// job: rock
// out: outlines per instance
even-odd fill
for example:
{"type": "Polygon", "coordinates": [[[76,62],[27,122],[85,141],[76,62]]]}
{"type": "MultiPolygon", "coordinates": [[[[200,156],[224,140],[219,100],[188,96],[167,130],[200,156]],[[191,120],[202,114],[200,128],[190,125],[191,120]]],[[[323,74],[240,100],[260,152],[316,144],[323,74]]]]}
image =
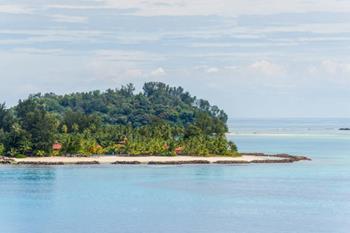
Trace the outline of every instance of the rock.
{"type": "Polygon", "coordinates": [[[249,163],[265,163],[263,164],[270,163],[292,163],[296,161],[297,160],[289,159],[278,159],[274,160],[271,159],[267,160],[254,160],[249,163]]]}
{"type": "Polygon", "coordinates": [[[73,164],[77,165],[92,165],[101,164],[97,161],[80,161],[73,164]]]}
{"type": "Polygon", "coordinates": [[[250,162],[252,163],[291,163],[299,161],[306,160],[311,161],[311,159],[304,156],[294,156],[286,154],[279,154],[275,155],[271,155],[267,157],[271,157],[280,158],[278,159],[272,159],[254,160],[250,162]]]}
{"type": "Polygon", "coordinates": [[[7,160],[0,160],[0,164],[12,164],[12,162],[7,160]]]}
{"type": "Polygon", "coordinates": [[[248,164],[251,162],[245,161],[240,161],[226,160],[223,160],[214,162],[216,164],[248,164]]]}
{"type": "Polygon", "coordinates": [[[343,131],[350,131],[350,128],[341,128],[338,130],[343,131]]]}
{"type": "Polygon", "coordinates": [[[148,165],[178,165],[195,164],[210,164],[210,162],[206,160],[192,160],[190,161],[152,161],[148,162],[148,165]]]}
{"type": "Polygon", "coordinates": [[[43,162],[27,161],[20,161],[16,163],[19,165],[64,165],[64,163],[62,162],[43,162]]]}
{"type": "Polygon", "coordinates": [[[244,155],[250,155],[262,157],[279,158],[281,159],[271,160],[272,159],[261,160],[255,160],[251,162],[253,163],[287,163],[301,161],[305,160],[306,161],[311,161],[311,159],[305,156],[300,156],[285,154],[275,154],[273,155],[261,153],[244,153],[244,155]]]}
{"type": "Polygon", "coordinates": [[[76,165],[92,165],[99,164],[99,162],[97,161],[82,161],[74,163],[55,162],[45,162],[27,161],[20,161],[15,164],[22,165],[67,165],[71,164],[76,165]]]}
{"type": "Polygon", "coordinates": [[[294,158],[296,161],[300,161],[304,160],[308,161],[312,161],[312,159],[305,156],[294,156],[294,158]]]}
{"type": "Polygon", "coordinates": [[[4,156],[0,156],[0,164],[11,164],[15,163],[15,160],[12,159],[4,156]]]}
{"type": "Polygon", "coordinates": [[[117,161],[110,164],[117,165],[139,165],[142,163],[138,161],[117,161]]]}

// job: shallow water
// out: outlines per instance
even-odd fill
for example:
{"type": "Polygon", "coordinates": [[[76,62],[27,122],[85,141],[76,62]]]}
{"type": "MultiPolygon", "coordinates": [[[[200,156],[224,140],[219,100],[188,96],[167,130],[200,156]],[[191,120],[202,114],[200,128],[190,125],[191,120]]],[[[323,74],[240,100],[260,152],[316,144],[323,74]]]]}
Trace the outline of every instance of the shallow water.
{"type": "Polygon", "coordinates": [[[269,128],[264,121],[254,119],[251,123],[236,121],[237,127],[231,137],[235,140],[242,151],[276,153],[283,152],[310,156],[314,161],[287,164],[215,165],[179,166],[75,166],[53,167],[18,167],[4,166],[0,167],[0,232],[9,233],[71,233],[113,233],[117,232],[126,233],[202,232],[283,233],[346,233],[350,232],[350,136],[329,128],[326,121],[321,121],[314,123],[317,129],[309,129],[307,135],[300,127],[308,122],[297,122],[290,130],[290,123],[278,122],[279,130],[275,128],[276,120],[272,121],[269,128]],[[283,136],[277,135],[282,131],[288,134],[283,136]],[[262,135],[254,134],[257,130],[262,135]]]}

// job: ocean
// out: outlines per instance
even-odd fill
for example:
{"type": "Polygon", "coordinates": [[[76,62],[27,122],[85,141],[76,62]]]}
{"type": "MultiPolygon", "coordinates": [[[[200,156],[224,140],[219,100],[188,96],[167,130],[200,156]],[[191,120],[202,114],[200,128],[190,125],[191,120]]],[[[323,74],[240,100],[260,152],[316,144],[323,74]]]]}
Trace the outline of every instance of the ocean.
{"type": "Polygon", "coordinates": [[[180,233],[235,233],[350,233],[350,131],[339,131],[338,128],[350,127],[350,119],[309,119],[230,119],[229,123],[230,129],[229,138],[236,142],[240,150],[245,152],[286,153],[309,156],[313,160],[289,164],[210,165],[162,166],[120,166],[110,165],[88,166],[24,166],[20,167],[0,166],[0,233],[7,233],[180,233]]]}

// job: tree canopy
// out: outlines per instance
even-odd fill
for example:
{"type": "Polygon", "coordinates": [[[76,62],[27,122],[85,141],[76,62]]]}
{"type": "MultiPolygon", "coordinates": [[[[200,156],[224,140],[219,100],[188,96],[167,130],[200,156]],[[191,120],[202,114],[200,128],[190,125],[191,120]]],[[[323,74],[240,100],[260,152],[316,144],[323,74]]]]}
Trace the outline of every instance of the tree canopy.
{"type": "Polygon", "coordinates": [[[0,105],[0,147],[3,153],[14,156],[18,154],[31,155],[70,154],[134,154],[175,155],[175,148],[181,148],[181,153],[196,155],[208,155],[213,154],[232,155],[236,154],[236,147],[233,142],[228,142],[225,136],[227,129],[227,116],[224,111],[204,100],[192,96],[181,87],[171,87],[161,82],[150,82],[144,84],[142,92],[136,94],[134,85],[129,84],[118,89],[109,89],[103,92],[96,90],[96,91],[57,95],[53,93],[30,95],[26,100],[22,100],[13,108],[7,109],[4,104],[0,105]],[[55,143],[62,144],[62,149],[55,152],[51,146],[55,143]]]}

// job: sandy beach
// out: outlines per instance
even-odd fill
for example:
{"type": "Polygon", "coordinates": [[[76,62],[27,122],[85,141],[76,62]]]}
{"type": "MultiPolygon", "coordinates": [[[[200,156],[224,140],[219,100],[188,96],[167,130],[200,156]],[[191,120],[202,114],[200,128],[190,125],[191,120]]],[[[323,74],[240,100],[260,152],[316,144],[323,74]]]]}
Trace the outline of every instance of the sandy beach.
{"type": "Polygon", "coordinates": [[[140,164],[161,165],[174,164],[172,165],[181,164],[236,164],[259,163],[285,163],[294,162],[302,160],[310,160],[305,157],[286,155],[279,155],[247,154],[240,157],[211,157],[189,156],[178,156],[174,157],[156,156],[102,156],[80,157],[38,157],[18,158],[12,159],[12,164],[34,164],[53,165],[76,164],[140,164]]]}

